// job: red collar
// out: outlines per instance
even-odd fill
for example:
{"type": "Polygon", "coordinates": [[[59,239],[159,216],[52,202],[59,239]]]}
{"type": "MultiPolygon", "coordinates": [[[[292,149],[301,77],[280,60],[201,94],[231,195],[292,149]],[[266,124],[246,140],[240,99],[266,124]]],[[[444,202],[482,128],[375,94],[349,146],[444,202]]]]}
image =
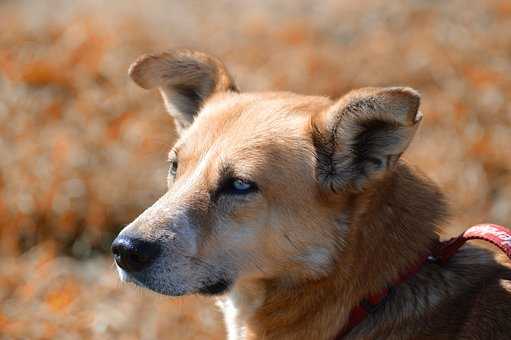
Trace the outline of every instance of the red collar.
{"type": "Polygon", "coordinates": [[[496,246],[506,254],[511,260],[511,231],[501,226],[493,224],[481,224],[469,228],[459,236],[439,243],[436,248],[432,250],[431,254],[423,257],[409,269],[398,277],[393,283],[379,292],[371,295],[363,300],[351,310],[348,322],[335,339],[341,339],[346,335],[372,313],[373,313],[391,297],[393,292],[399,284],[403,283],[412,277],[428,262],[434,262],[443,265],[449,260],[466,241],[475,239],[487,241],[496,246]]]}

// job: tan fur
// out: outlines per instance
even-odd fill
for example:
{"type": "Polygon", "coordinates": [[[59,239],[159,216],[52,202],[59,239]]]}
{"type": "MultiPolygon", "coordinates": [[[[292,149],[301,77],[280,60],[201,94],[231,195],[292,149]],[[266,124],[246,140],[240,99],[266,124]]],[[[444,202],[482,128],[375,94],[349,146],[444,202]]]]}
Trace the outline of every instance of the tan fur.
{"type": "MultiPolygon", "coordinates": [[[[199,282],[226,276],[234,281],[229,291],[218,299],[224,310],[230,339],[333,339],[347,322],[349,311],[365,297],[382,289],[427,252],[438,238],[438,229],[445,221],[447,210],[442,194],[434,184],[399,158],[412,139],[421,119],[418,94],[410,88],[368,88],[352,92],[335,102],[327,98],[283,93],[240,93],[222,63],[215,58],[196,52],[180,51],[143,57],[130,68],[130,76],[144,88],[159,87],[168,109],[177,121],[181,136],[169,156],[176,165],[175,179],[169,175],[169,192],[122,232],[154,240],[192,237],[186,249],[167,242],[167,257],[186,263],[170,272],[151,274],[151,280],[136,283],[150,288],[166,282],[180,294],[195,293],[199,282]],[[257,182],[258,192],[246,195],[227,195],[217,190],[226,170],[229,175],[257,182]],[[183,224],[191,225],[186,233],[179,234],[183,224]]],[[[345,338],[368,339],[491,339],[509,339],[511,331],[511,271],[487,251],[466,245],[447,265],[426,264],[415,277],[399,286],[386,304],[348,334],[345,338]]]]}

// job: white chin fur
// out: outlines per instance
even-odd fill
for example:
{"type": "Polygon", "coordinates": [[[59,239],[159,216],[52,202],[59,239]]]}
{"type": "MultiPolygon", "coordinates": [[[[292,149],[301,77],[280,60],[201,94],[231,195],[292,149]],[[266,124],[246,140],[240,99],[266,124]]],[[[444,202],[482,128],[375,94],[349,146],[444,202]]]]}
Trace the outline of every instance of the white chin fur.
{"type": "Polygon", "coordinates": [[[119,275],[121,281],[124,282],[129,283],[127,282],[132,282],[132,280],[130,280],[129,275],[121,268],[116,264],[117,271],[119,275]]]}

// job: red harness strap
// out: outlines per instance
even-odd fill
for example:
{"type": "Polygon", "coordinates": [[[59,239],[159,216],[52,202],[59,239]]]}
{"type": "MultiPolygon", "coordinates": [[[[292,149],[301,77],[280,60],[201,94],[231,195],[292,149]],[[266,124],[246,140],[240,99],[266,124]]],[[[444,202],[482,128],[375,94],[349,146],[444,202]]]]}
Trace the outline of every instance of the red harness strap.
{"type": "Polygon", "coordinates": [[[484,240],[496,246],[511,259],[511,231],[508,229],[498,225],[492,224],[480,224],[467,229],[464,233],[459,236],[440,243],[439,246],[433,253],[441,264],[446,263],[449,258],[454,255],[459,248],[466,242],[469,240],[484,240]]]}
{"type": "Polygon", "coordinates": [[[370,314],[374,312],[390,298],[396,286],[406,281],[417,273],[426,262],[432,261],[441,265],[446,263],[466,241],[475,239],[487,241],[496,246],[506,254],[511,260],[511,231],[501,226],[493,224],[481,224],[469,228],[459,236],[439,243],[437,247],[433,250],[431,255],[425,256],[418,261],[415,265],[395,280],[390,286],[375,294],[369,296],[351,310],[348,322],[335,339],[341,339],[366,318],[370,314]]]}

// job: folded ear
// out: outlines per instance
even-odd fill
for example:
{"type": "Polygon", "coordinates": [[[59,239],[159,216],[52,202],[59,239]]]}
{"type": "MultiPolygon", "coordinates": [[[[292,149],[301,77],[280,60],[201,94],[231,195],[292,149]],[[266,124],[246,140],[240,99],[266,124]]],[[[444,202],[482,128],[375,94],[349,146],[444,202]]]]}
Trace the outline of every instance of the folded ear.
{"type": "Polygon", "coordinates": [[[129,76],[142,88],[149,89],[157,87],[161,93],[167,110],[175,119],[178,132],[190,126],[204,102],[213,94],[217,92],[233,91],[239,92],[222,62],[216,58],[200,52],[187,50],[178,50],[151,55],[143,55],[129,67],[129,76]]]}
{"type": "Polygon", "coordinates": [[[348,188],[359,190],[369,181],[383,174],[394,166],[401,155],[409,145],[422,117],[419,111],[420,97],[418,93],[411,88],[395,87],[388,88],[366,88],[350,92],[313,120],[313,139],[317,152],[318,163],[317,174],[318,179],[322,184],[335,191],[344,190],[348,188]]]}

